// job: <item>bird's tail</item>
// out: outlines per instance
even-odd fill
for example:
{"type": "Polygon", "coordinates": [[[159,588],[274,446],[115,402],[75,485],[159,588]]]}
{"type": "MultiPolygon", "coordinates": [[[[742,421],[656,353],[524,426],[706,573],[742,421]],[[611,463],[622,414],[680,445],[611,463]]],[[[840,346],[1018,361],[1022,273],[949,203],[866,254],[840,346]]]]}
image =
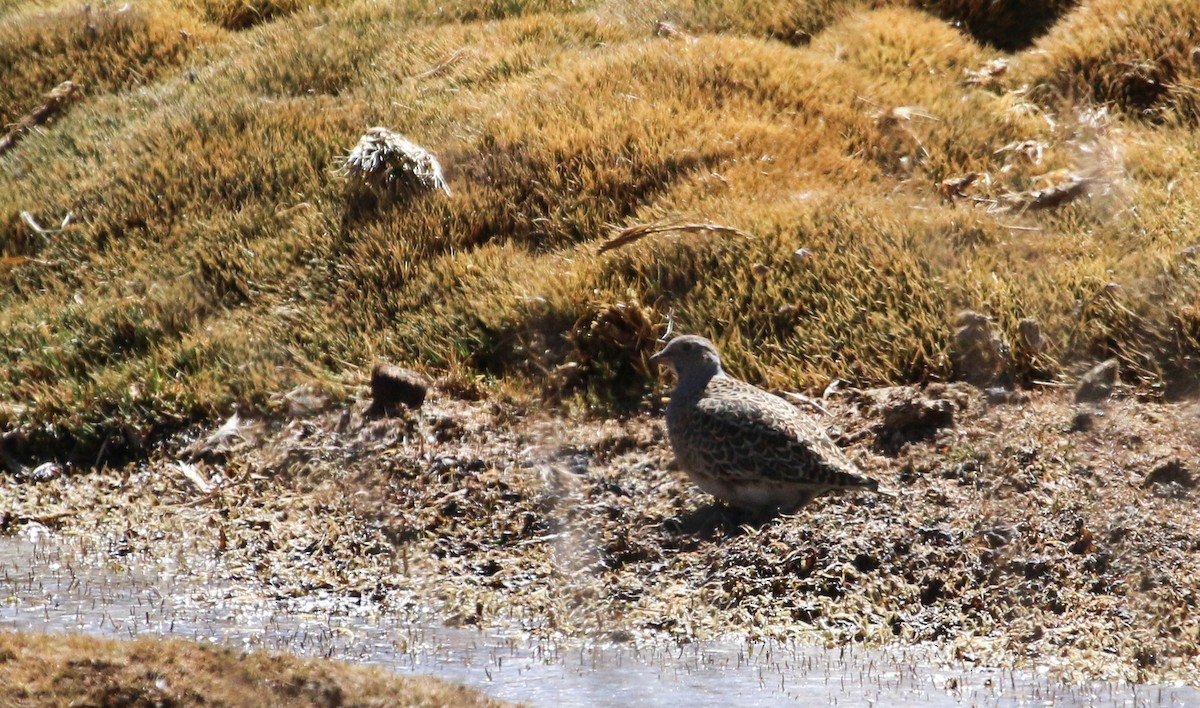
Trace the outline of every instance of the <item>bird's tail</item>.
{"type": "Polygon", "coordinates": [[[865,488],[882,496],[894,499],[898,498],[898,494],[890,489],[883,487],[881,487],[878,481],[870,478],[865,488]]]}

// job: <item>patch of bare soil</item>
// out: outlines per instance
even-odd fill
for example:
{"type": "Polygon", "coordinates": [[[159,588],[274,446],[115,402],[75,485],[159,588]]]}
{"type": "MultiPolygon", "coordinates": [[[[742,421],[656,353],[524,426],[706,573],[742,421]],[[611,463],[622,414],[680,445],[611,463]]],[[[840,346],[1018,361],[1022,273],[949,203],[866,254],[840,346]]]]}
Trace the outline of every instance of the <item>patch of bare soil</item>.
{"type": "Polygon", "coordinates": [[[427,609],[446,622],[624,641],[665,634],[683,642],[732,634],[825,642],[897,643],[936,642],[958,658],[1002,665],[1048,664],[1069,678],[1095,677],[1200,683],[1200,516],[1196,512],[1200,405],[1166,404],[1121,397],[1082,408],[1066,390],[1000,395],[961,384],[837,393],[821,401],[831,433],[894,497],[858,493],[822,497],[794,515],[750,525],[696,489],[676,470],[657,415],[602,421],[563,420],[507,401],[461,402],[433,389],[420,411],[364,418],[365,403],[268,426],[232,421],[216,435],[134,468],[32,477],[0,487],[3,529],[39,521],[71,534],[110,535],[114,554],[213,556],[235,578],[258,581],[281,601],[326,591],[398,610],[427,609]]]}
{"type": "Polygon", "coordinates": [[[425,677],[402,677],[380,669],[352,666],[336,662],[294,658],[283,654],[247,653],[175,640],[114,641],[83,636],[0,633],[0,680],[6,706],[284,706],[341,708],[355,706],[502,706],[475,691],[425,677]]]}

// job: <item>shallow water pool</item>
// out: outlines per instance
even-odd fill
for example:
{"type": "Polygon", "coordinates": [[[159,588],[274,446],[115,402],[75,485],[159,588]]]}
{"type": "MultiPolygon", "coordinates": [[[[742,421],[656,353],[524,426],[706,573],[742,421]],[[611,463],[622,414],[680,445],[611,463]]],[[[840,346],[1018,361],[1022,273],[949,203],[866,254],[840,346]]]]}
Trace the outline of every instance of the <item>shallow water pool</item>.
{"type": "Polygon", "coordinates": [[[770,642],[708,642],[683,645],[557,641],[435,625],[431,618],[393,612],[321,594],[286,603],[272,602],[259,586],[222,577],[195,560],[153,563],[115,557],[80,539],[59,539],[34,527],[15,537],[0,538],[0,630],[79,633],[123,637],[158,635],[206,641],[246,649],[268,649],[382,666],[399,672],[429,674],[479,688],[492,696],[537,706],[705,706],[709,705],[770,706],[784,704],[854,706],[1200,706],[1200,691],[1188,686],[1149,686],[1112,682],[1064,684],[1045,671],[1015,671],[939,663],[933,650],[826,648],[770,642]]]}

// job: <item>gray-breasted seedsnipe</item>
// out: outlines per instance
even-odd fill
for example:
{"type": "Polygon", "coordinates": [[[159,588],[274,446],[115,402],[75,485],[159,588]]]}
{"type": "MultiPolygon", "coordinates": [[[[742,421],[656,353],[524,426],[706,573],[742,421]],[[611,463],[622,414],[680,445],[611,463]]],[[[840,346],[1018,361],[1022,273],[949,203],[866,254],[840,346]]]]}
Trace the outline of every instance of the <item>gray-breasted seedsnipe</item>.
{"type": "Polygon", "coordinates": [[[781,398],[727,375],[722,368],[718,351],[709,339],[688,334],[671,340],[664,349],[650,358],[651,363],[672,367],[679,379],[666,410],[668,436],[680,466],[701,489],[736,507],[756,513],[778,511],[790,514],[818,494],[835,489],[864,489],[878,492],[878,482],[865,476],[817,424],[781,398]]]}

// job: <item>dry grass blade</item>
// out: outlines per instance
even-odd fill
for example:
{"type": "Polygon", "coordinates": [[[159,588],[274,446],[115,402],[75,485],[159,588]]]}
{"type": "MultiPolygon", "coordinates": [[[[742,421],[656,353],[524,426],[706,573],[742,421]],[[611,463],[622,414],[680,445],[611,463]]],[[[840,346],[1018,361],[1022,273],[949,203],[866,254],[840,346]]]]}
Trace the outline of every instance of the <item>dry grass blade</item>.
{"type": "Polygon", "coordinates": [[[994,154],[1013,153],[1025,156],[1033,164],[1037,165],[1042,163],[1044,154],[1049,147],[1046,142],[1037,140],[1024,140],[1011,142],[996,150],[994,154]]]}
{"type": "Polygon", "coordinates": [[[213,488],[211,483],[199,469],[196,465],[189,463],[180,461],[174,463],[174,467],[203,494],[209,494],[213,488]]]}
{"type": "Polygon", "coordinates": [[[184,451],[188,456],[188,462],[195,462],[207,456],[214,455],[220,455],[255,443],[263,429],[260,423],[242,420],[239,415],[235,413],[221,426],[213,434],[202,440],[196,441],[184,451]]]}
{"type": "Polygon", "coordinates": [[[603,243],[597,252],[602,253],[622,247],[651,235],[669,232],[702,233],[713,233],[727,235],[734,235],[749,239],[750,235],[736,228],[710,223],[687,223],[683,224],[659,224],[635,225],[624,229],[614,237],[603,243]]]}
{"type": "Polygon", "coordinates": [[[784,390],[779,393],[789,399],[810,407],[828,418],[832,416],[828,409],[821,405],[811,398],[802,394],[796,392],[784,390]]]}
{"type": "Polygon", "coordinates": [[[446,59],[440,62],[432,68],[413,77],[414,80],[437,77],[444,74],[464,57],[472,53],[466,48],[460,48],[451,53],[446,59]]]}

